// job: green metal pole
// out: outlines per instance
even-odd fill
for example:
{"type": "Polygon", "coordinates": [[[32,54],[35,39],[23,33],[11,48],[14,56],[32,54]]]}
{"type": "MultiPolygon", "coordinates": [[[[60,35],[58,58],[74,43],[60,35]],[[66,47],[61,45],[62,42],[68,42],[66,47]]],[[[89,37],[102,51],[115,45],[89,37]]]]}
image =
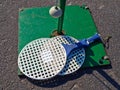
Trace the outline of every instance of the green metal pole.
{"type": "Polygon", "coordinates": [[[60,7],[62,11],[62,15],[63,16],[59,17],[58,22],[58,34],[62,34],[62,30],[64,17],[65,6],[66,4],[66,0],[60,0],[60,7]]]}

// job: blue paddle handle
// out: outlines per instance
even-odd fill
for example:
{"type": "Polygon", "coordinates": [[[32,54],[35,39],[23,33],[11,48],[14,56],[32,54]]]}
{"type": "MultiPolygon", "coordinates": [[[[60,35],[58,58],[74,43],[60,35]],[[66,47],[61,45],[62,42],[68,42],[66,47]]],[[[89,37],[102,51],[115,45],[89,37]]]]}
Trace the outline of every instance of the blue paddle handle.
{"type": "Polygon", "coordinates": [[[88,46],[92,43],[97,40],[100,40],[100,36],[97,32],[96,34],[87,39],[83,39],[80,41],[79,42],[78,44],[77,42],[78,47],[84,47],[88,46]]]}
{"type": "Polygon", "coordinates": [[[90,45],[92,43],[97,40],[100,40],[100,35],[98,34],[96,34],[91,37],[87,39],[83,39],[77,43],[69,45],[67,44],[62,44],[66,51],[67,56],[73,49],[86,47],[90,45]]]}
{"type": "Polygon", "coordinates": [[[89,44],[92,43],[97,40],[100,40],[100,34],[96,33],[96,34],[89,38],[87,40],[89,44]]]}

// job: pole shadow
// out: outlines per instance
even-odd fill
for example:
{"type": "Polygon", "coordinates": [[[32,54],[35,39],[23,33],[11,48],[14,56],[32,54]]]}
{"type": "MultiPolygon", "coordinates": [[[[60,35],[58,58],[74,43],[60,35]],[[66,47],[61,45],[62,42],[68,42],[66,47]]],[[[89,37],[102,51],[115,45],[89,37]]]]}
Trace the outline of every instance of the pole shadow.
{"type": "MultiPolygon", "coordinates": [[[[101,75],[112,85],[118,90],[120,90],[120,84],[107,74],[103,69],[111,69],[113,67],[110,65],[106,65],[108,66],[95,67],[92,68],[92,71],[88,74],[91,74],[95,77],[102,83],[104,84],[102,85],[104,85],[110,90],[112,90],[108,87],[110,86],[108,86],[98,77],[94,74],[91,72],[93,71],[95,70],[101,75]]],[[[89,58],[90,63],[95,64],[97,65],[98,63],[91,59],[93,58],[90,57],[91,55],[87,55],[88,60],[89,58]]],[[[91,52],[92,52],[92,50],[88,50],[91,52]]],[[[95,54],[91,54],[93,55],[95,54]]],[[[89,70],[89,69],[88,68],[88,70],[89,70]]]]}

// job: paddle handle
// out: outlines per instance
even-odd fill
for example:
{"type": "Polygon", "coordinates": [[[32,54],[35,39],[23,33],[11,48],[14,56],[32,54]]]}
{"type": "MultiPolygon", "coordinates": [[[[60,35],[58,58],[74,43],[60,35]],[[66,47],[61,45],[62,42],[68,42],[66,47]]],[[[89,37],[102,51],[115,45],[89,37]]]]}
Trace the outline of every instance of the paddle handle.
{"type": "Polygon", "coordinates": [[[96,40],[100,40],[100,34],[96,33],[96,34],[86,39],[81,40],[78,44],[77,42],[78,47],[84,46],[82,47],[88,46],[92,43],[96,41],[96,40]]]}
{"type": "Polygon", "coordinates": [[[86,40],[90,43],[88,44],[92,43],[97,40],[100,40],[100,34],[96,33],[96,34],[86,40]]]}

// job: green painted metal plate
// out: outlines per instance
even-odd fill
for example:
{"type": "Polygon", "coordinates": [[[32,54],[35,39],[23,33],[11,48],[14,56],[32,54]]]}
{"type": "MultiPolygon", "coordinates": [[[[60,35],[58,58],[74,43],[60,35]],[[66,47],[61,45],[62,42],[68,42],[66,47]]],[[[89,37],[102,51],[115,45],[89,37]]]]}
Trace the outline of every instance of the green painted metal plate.
{"type": "MultiPolygon", "coordinates": [[[[40,38],[49,37],[53,31],[57,29],[58,19],[54,18],[53,18],[49,15],[49,11],[50,7],[38,7],[34,8],[25,8],[20,10],[19,13],[19,19],[18,23],[19,28],[18,45],[18,53],[21,51],[24,46],[33,40],[40,38]]],[[[80,6],[66,6],[64,21],[63,26],[63,30],[67,33],[65,34],[73,37],[79,39],[87,38],[93,35],[97,32],[97,29],[93,19],[89,10],[90,9],[85,9],[84,7],[80,6]]],[[[86,58],[84,63],[82,67],[82,68],[91,67],[107,65],[111,64],[109,60],[103,60],[103,63],[100,63],[99,61],[102,57],[106,55],[106,53],[105,51],[102,43],[95,43],[90,46],[90,47],[86,49],[86,58]]],[[[19,69],[18,71],[18,75],[22,75],[22,74],[19,69]]]]}

